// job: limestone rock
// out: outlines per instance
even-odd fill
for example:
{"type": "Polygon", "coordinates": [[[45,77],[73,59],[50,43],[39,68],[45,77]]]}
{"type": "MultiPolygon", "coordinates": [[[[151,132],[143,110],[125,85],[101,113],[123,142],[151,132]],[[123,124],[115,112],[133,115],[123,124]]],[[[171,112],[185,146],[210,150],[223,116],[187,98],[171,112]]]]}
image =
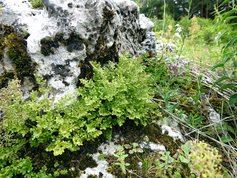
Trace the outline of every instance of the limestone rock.
{"type": "MultiPolygon", "coordinates": [[[[110,60],[117,61],[119,57],[122,53],[127,52],[133,55],[138,55],[145,52],[155,53],[155,39],[152,31],[153,23],[143,15],[139,14],[138,6],[132,0],[43,0],[45,7],[40,9],[33,9],[30,3],[26,0],[0,0],[2,7],[0,19],[0,24],[8,28],[14,28],[14,33],[25,39],[27,48],[27,54],[31,58],[27,58],[27,67],[31,68],[30,72],[43,76],[54,89],[56,94],[63,94],[73,91],[79,82],[79,78],[91,77],[88,71],[91,69],[88,61],[95,60],[104,64],[110,60]]],[[[2,80],[7,73],[12,73],[12,68],[16,69],[16,63],[9,61],[8,49],[5,45],[0,45],[0,80],[2,80]]],[[[0,30],[0,43],[4,44],[5,37],[1,34],[6,31],[6,28],[0,30]]],[[[32,75],[23,74],[19,75],[23,79],[26,77],[32,77],[32,75]]]]}

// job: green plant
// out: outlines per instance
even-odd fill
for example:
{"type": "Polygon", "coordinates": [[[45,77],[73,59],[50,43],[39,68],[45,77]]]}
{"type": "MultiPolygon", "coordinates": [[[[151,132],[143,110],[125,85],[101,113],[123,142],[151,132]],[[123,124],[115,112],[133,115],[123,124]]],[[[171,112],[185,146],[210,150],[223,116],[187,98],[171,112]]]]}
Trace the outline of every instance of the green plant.
{"type": "Polygon", "coordinates": [[[188,141],[180,147],[180,151],[178,151],[175,156],[171,156],[169,151],[163,152],[160,153],[160,157],[156,161],[156,176],[169,177],[181,177],[185,175],[185,177],[200,177],[204,178],[219,177],[223,177],[222,170],[220,166],[221,161],[221,157],[216,149],[205,143],[200,141],[195,140],[193,141],[188,141]],[[189,170],[185,170],[188,166],[189,170]]]}
{"type": "Polygon", "coordinates": [[[179,157],[178,157],[181,162],[181,163],[188,164],[190,163],[189,155],[190,151],[190,149],[187,145],[183,144],[185,145],[181,145],[181,149],[182,151],[179,155],[179,157]]]}
{"type": "Polygon", "coordinates": [[[99,64],[93,63],[94,74],[93,79],[89,81],[85,80],[81,80],[85,87],[78,89],[79,96],[82,96],[81,100],[86,103],[88,99],[90,102],[86,104],[89,105],[90,103],[94,106],[92,110],[98,112],[98,115],[105,116],[113,116],[117,119],[112,119],[112,123],[116,125],[117,124],[121,126],[127,118],[133,120],[137,124],[141,124],[145,125],[148,119],[150,118],[146,117],[153,112],[156,105],[152,100],[154,94],[154,90],[152,86],[152,82],[149,75],[145,71],[145,67],[141,65],[138,60],[130,59],[122,56],[118,65],[110,62],[108,66],[102,69],[99,64]],[[99,101],[98,110],[96,108],[97,101],[99,101]]]}
{"type": "Polygon", "coordinates": [[[55,150],[55,148],[59,148],[59,155],[70,144],[79,146],[83,144],[84,141],[89,141],[95,139],[105,131],[116,125],[122,126],[127,119],[131,119],[137,124],[141,124],[145,125],[151,116],[150,114],[155,114],[154,111],[156,104],[151,101],[153,95],[153,91],[149,77],[144,71],[144,67],[136,60],[129,59],[125,57],[122,57],[117,65],[113,63],[109,63],[107,67],[102,68],[99,64],[93,63],[92,64],[94,71],[94,75],[92,80],[81,80],[85,87],[77,89],[80,100],[74,102],[68,106],[62,102],[58,109],[64,111],[64,118],[60,117],[55,121],[59,123],[52,123],[53,126],[60,124],[61,129],[59,129],[59,133],[64,136],[60,138],[58,142],[53,143],[47,150],[55,150]],[[67,143],[67,145],[60,146],[62,142],[67,142],[67,143]],[[73,141],[68,143],[68,139],[73,141]],[[63,119],[67,117],[67,120],[63,119]]]}
{"type": "Polygon", "coordinates": [[[185,163],[189,163],[188,165],[190,169],[191,173],[195,174],[198,177],[223,177],[220,166],[221,160],[222,162],[221,156],[218,152],[218,150],[213,147],[212,147],[206,143],[199,141],[195,140],[193,141],[189,141],[185,143],[185,145],[182,150],[184,155],[182,160],[185,160],[185,163]]]}
{"type": "Polygon", "coordinates": [[[222,73],[220,77],[216,80],[215,85],[217,84],[221,86],[221,90],[230,89],[234,91],[234,92],[230,97],[229,102],[231,106],[232,106],[236,105],[237,101],[237,85],[236,81],[237,75],[237,51],[236,53],[237,46],[236,27],[237,29],[236,21],[237,17],[236,16],[236,11],[237,7],[235,3],[233,3],[233,1],[227,0],[222,3],[222,7],[231,2],[232,2],[232,6],[231,4],[230,7],[228,11],[223,11],[219,12],[216,8],[217,19],[219,23],[224,24],[224,28],[219,29],[219,33],[221,34],[220,38],[222,39],[225,38],[224,42],[224,46],[222,50],[222,59],[215,65],[214,65],[213,69],[222,69],[222,73]]]}
{"type": "Polygon", "coordinates": [[[139,144],[137,143],[133,143],[130,145],[126,144],[128,145],[124,145],[125,148],[129,150],[129,154],[143,153],[143,151],[140,147],[139,149],[139,144]]]}
{"type": "Polygon", "coordinates": [[[178,22],[178,24],[182,27],[183,31],[183,35],[186,37],[188,37],[190,34],[189,29],[190,31],[191,21],[189,18],[190,17],[185,16],[181,18],[178,22]]]}
{"type": "Polygon", "coordinates": [[[36,178],[53,178],[53,176],[49,175],[47,175],[44,169],[44,168],[37,173],[34,173],[33,168],[33,166],[30,158],[24,158],[26,159],[21,159],[15,160],[12,162],[10,166],[7,166],[3,168],[1,168],[0,175],[0,177],[9,178],[20,176],[23,176],[27,178],[33,177],[36,178]]]}
{"type": "Polygon", "coordinates": [[[8,83],[8,88],[2,88],[0,94],[0,110],[3,114],[3,118],[0,121],[0,132],[1,136],[0,143],[0,177],[12,177],[16,176],[33,177],[39,177],[50,178],[51,176],[50,174],[46,174],[46,171],[42,168],[39,172],[35,173],[33,170],[33,164],[31,158],[25,155],[19,156],[24,152],[26,148],[26,144],[28,143],[27,134],[31,133],[26,123],[28,119],[27,110],[23,110],[24,102],[21,100],[23,95],[20,89],[19,80],[13,80],[8,83]]]}
{"type": "Polygon", "coordinates": [[[120,146],[117,147],[117,150],[115,154],[114,155],[115,159],[116,157],[116,162],[113,164],[119,166],[121,170],[124,175],[126,174],[126,170],[127,168],[130,164],[125,162],[125,160],[128,156],[128,154],[125,154],[125,152],[124,147],[120,145],[120,146]]]}
{"type": "Polygon", "coordinates": [[[19,81],[14,80],[9,83],[8,88],[1,89],[0,111],[3,112],[3,118],[0,122],[1,143],[0,151],[1,155],[0,160],[0,167],[5,169],[21,158],[25,159],[24,150],[39,147],[47,151],[53,151],[55,156],[63,154],[65,150],[75,151],[79,149],[84,142],[92,141],[108,131],[114,126],[118,125],[122,126],[127,119],[131,119],[137,124],[146,125],[149,120],[159,115],[159,113],[156,109],[157,105],[152,100],[154,93],[152,82],[149,78],[145,71],[145,67],[137,60],[122,57],[117,65],[111,62],[107,66],[103,67],[96,63],[92,63],[94,70],[94,76],[90,81],[82,80],[84,87],[78,89],[75,94],[79,97],[71,96],[67,96],[56,104],[54,97],[48,98],[50,90],[42,81],[38,80],[40,86],[39,90],[31,93],[30,98],[26,101],[22,101],[22,93],[19,86],[19,81]]]}
{"type": "Polygon", "coordinates": [[[204,117],[197,113],[191,113],[186,117],[185,118],[185,122],[189,124],[195,128],[199,128],[201,127],[203,122],[205,119],[204,117]]]}
{"type": "Polygon", "coordinates": [[[205,44],[209,44],[212,45],[214,41],[216,36],[219,33],[216,30],[217,27],[218,29],[218,23],[217,25],[216,20],[214,20],[203,18],[198,17],[197,20],[198,23],[201,28],[201,29],[198,34],[199,38],[203,41],[200,41],[205,44]]]}
{"type": "Polygon", "coordinates": [[[191,41],[194,41],[198,36],[199,31],[200,33],[201,28],[199,24],[198,25],[198,20],[196,16],[194,16],[191,20],[191,25],[189,30],[190,32],[190,37],[191,41]]]}
{"type": "Polygon", "coordinates": [[[161,174],[163,178],[170,176],[174,175],[173,174],[172,171],[173,173],[174,163],[177,161],[171,156],[169,151],[165,151],[167,152],[160,152],[160,158],[155,162],[156,168],[156,176],[160,176],[161,174]]]}
{"type": "Polygon", "coordinates": [[[43,1],[41,0],[30,0],[30,2],[33,8],[39,8],[44,6],[43,1]]]}

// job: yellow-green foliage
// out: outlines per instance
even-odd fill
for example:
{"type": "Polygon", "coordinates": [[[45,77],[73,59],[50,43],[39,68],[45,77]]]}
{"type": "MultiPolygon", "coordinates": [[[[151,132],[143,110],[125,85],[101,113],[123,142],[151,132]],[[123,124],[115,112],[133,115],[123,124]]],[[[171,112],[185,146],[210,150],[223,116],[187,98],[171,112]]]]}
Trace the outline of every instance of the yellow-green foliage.
{"type": "Polygon", "coordinates": [[[195,140],[194,141],[190,141],[186,142],[186,146],[188,146],[190,150],[188,157],[188,158],[190,161],[190,163],[188,165],[191,171],[191,173],[195,174],[197,177],[208,178],[214,178],[223,177],[221,173],[220,163],[222,162],[221,155],[219,154],[217,149],[204,142],[195,140]]]}
{"type": "Polygon", "coordinates": [[[19,107],[21,104],[22,93],[20,89],[19,82],[18,80],[13,80],[9,82],[8,87],[9,88],[4,88],[0,90],[0,112],[1,110],[4,114],[4,118],[8,118],[3,120],[0,125],[0,126],[4,128],[5,132],[9,130],[11,132],[16,132],[20,133],[24,135],[27,131],[25,127],[21,127],[24,125],[26,119],[25,114],[25,112],[21,110],[21,107],[19,107]]]}
{"type": "MultiPolygon", "coordinates": [[[[118,64],[110,63],[106,67],[102,67],[96,63],[92,63],[94,70],[94,74],[92,80],[82,80],[84,87],[78,89],[76,97],[68,97],[56,104],[53,98],[48,99],[48,88],[41,88],[37,91],[32,92],[29,100],[25,101],[21,101],[22,93],[19,87],[19,81],[14,81],[10,82],[8,88],[1,89],[0,111],[3,111],[3,117],[0,121],[0,131],[2,138],[0,146],[0,177],[8,177],[10,173],[14,175],[20,173],[31,178],[30,174],[26,174],[22,172],[21,167],[14,173],[8,171],[12,168],[12,164],[18,162],[19,158],[25,160],[26,156],[21,154],[21,150],[29,149],[25,152],[30,152],[32,147],[36,148],[40,147],[47,151],[52,151],[55,156],[63,154],[65,150],[76,151],[86,142],[94,140],[114,126],[122,126],[128,118],[138,124],[146,125],[154,115],[157,117],[156,104],[152,102],[153,94],[152,81],[145,71],[145,67],[137,60],[122,57],[118,64]],[[68,98],[71,102],[65,102],[68,98]]],[[[30,165],[26,168],[31,170],[30,165]]]]}
{"type": "Polygon", "coordinates": [[[43,7],[43,3],[42,0],[30,0],[32,7],[35,8],[43,7]]]}
{"type": "Polygon", "coordinates": [[[201,28],[199,24],[198,25],[198,20],[196,16],[194,16],[191,20],[190,32],[191,36],[190,37],[191,41],[195,40],[198,36],[199,31],[200,33],[201,28]]]}
{"type": "Polygon", "coordinates": [[[175,28],[171,25],[168,25],[167,30],[164,35],[166,39],[170,39],[171,38],[173,33],[173,28],[175,28]]]}
{"type": "Polygon", "coordinates": [[[4,43],[6,36],[7,36],[12,33],[14,33],[14,29],[11,27],[1,24],[0,25],[0,61],[1,61],[4,55],[5,41],[4,43]]]}

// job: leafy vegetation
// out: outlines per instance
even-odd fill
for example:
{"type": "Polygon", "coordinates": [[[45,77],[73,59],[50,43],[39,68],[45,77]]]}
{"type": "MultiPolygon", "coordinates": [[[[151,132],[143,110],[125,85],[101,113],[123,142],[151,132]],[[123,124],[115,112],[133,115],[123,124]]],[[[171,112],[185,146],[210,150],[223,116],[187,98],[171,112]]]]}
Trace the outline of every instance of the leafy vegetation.
{"type": "MultiPolygon", "coordinates": [[[[169,177],[174,177],[178,178],[185,177],[229,177],[227,173],[220,166],[220,162],[222,161],[221,156],[217,150],[206,143],[195,140],[193,141],[188,141],[180,146],[176,154],[172,155],[170,151],[161,151],[157,153],[148,154],[143,152],[131,152],[132,148],[131,145],[118,146],[116,153],[112,156],[114,159],[111,163],[111,169],[113,169],[118,165],[124,175],[127,171],[129,176],[135,175],[151,177],[160,177],[164,178],[169,177]],[[138,164],[140,161],[140,166],[136,167],[132,167],[132,164],[138,164]],[[129,160],[135,160],[135,163],[131,162],[129,164],[129,160]]],[[[111,156],[104,159],[111,159],[111,156]]],[[[137,144],[136,142],[132,144],[137,144]]]]}
{"type": "Polygon", "coordinates": [[[186,162],[189,166],[191,173],[195,174],[198,177],[223,177],[220,172],[221,168],[219,166],[221,162],[221,157],[216,149],[211,147],[207,144],[203,142],[194,141],[190,141],[186,143],[186,144],[183,148],[183,150],[185,157],[180,157],[183,161],[181,162],[186,162]]]}
{"type": "Polygon", "coordinates": [[[92,63],[94,70],[94,76],[90,81],[82,80],[84,87],[78,89],[76,96],[69,96],[65,98],[59,103],[55,103],[54,98],[48,98],[48,92],[51,90],[42,86],[39,91],[32,92],[30,99],[27,101],[22,101],[22,92],[17,81],[12,81],[7,88],[1,89],[1,95],[0,108],[4,115],[1,121],[1,133],[2,137],[0,150],[1,154],[1,168],[0,175],[8,176],[21,174],[27,176],[32,174],[32,166],[29,159],[25,157],[30,148],[42,148],[48,151],[53,151],[54,157],[63,154],[65,150],[76,151],[87,141],[92,141],[116,125],[122,126],[127,119],[133,120],[137,124],[145,125],[154,117],[158,117],[157,105],[152,101],[153,95],[152,82],[139,61],[122,57],[117,65],[113,63],[109,63],[106,67],[102,68],[98,63],[92,63]],[[16,167],[16,172],[8,172],[18,161],[23,167],[16,167]],[[25,154],[23,149],[27,149],[25,154]],[[38,98],[39,94],[42,97],[38,98]]]}
{"type": "MultiPolygon", "coordinates": [[[[94,62],[90,63],[93,67],[93,77],[89,80],[81,79],[82,86],[73,94],[57,101],[51,94],[51,90],[42,80],[38,79],[40,86],[37,91],[33,91],[27,99],[23,100],[23,94],[18,80],[12,80],[7,87],[0,90],[0,177],[55,177],[69,174],[75,177],[80,175],[80,171],[70,164],[67,168],[64,163],[68,155],[74,154],[87,157],[87,151],[81,151],[88,145],[97,145],[97,141],[103,138],[111,139],[118,128],[125,132],[128,125],[130,130],[135,130],[134,136],[138,140],[129,142],[125,139],[121,142],[114,155],[103,156],[110,164],[109,170],[120,177],[205,177],[236,177],[237,126],[236,122],[237,112],[236,106],[237,102],[236,25],[236,4],[232,1],[175,1],[163,1],[152,0],[148,1],[138,1],[142,7],[141,11],[147,13],[153,20],[155,25],[154,29],[158,39],[163,45],[157,57],[149,58],[145,55],[137,59],[122,56],[118,63],[109,63],[104,66],[94,62]],[[154,124],[159,122],[174,124],[180,129],[187,142],[183,143],[173,141],[165,134],[158,133],[160,128],[154,124]],[[153,152],[140,144],[149,143],[149,141],[165,145],[167,151],[153,152]],[[155,135],[148,135],[154,130],[149,128],[144,132],[147,125],[155,125],[155,135]],[[149,138],[141,139],[145,135],[149,138]]],[[[22,37],[11,31],[4,38],[0,35],[0,61],[3,57],[5,48],[10,49],[6,52],[18,68],[16,76],[26,75],[29,71],[31,63],[28,55],[22,52],[21,48],[27,49],[22,37]],[[22,63],[25,67],[29,69],[21,68],[22,63]]],[[[42,7],[42,1],[31,1],[33,7],[42,7]]],[[[89,162],[83,159],[77,162],[89,162]]]]}
{"type": "Polygon", "coordinates": [[[30,2],[33,8],[39,8],[44,6],[43,1],[41,0],[30,0],[30,2]]]}
{"type": "MultiPolygon", "coordinates": [[[[178,67],[177,59],[175,54],[167,52],[156,58],[148,58],[144,56],[136,60],[122,56],[118,64],[110,62],[105,68],[96,63],[92,63],[94,74],[92,80],[80,80],[84,86],[79,88],[74,96],[67,96],[57,103],[53,97],[48,97],[50,90],[41,80],[37,82],[42,84],[38,91],[32,92],[28,100],[22,102],[22,93],[17,81],[10,82],[7,88],[1,89],[1,98],[0,102],[1,110],[4,114],[1,123],[1,133],[2,137],[0,150],[1,166],[0,176],[7,177],[22,176],[27,177],[54,177],[68,172],[68,170],[60,170],[44,167],[44,163],[37,164],[38,160],[33,158],[34,150],[41,150],[46,156],[46,162],[67,152],[76,152],[88,142],[92,142],[100,136],[111,138],[111,129],[117,126],[122,126],[128,119],[139,125],[145,125],[157,120],[162,112],[162,120],[170,123],[174,120],[187,126],[187,128],[183,128],[185,133],[191,132],[201,134],[205,138],[211,138],[226,144],[236,144],[235,126],[231,120],[223,120],[221,125],[210,123],[207,97],[202,97],[207,95],[209,102],[213,103],[217,113],[222,111],[226,118],[232,118],[234,114],[228,104],[222,97],[218,100],[216,91],[209,95],[211,89],[203,84],[203,76],[193,77],[192,72],[192,67],[185,65],[178,67]]],[[[194,166],[198,160],[191,153],[191,147],[187,150],[184,145],[181,152],[177,151],[178,156],[168,151],[164,153],[148,154],[140,149],[137,143],[130,148],[119,149],[115,156],[113,169],[118,169],[122,171],[115,172],[122,176],[135,174],[144,175],[149,175],[153,177],[165,176],[199,176],[205,169],[190,167],[188,169],[184,166],[191,161],[194,166]],[[142,168],[133,168],[135,160],[142,162],[142,168]]],[[[210,164],[210,170],[215,170],[217,164],[221,169],[220,174],[225,174],[218,153],[210,164]]],[[[214,148],[208,146],[206,153],[214,148]]],[[[202,158],[211,160],[210,156],[202,158]]]]}
{"type": "MultiPolygon", "coordinates": [[[[231,0],[219,1],[189,1],[191,4],[186,3],[186,1],[181,1],[187,5],[176,4],[177,8],[186,9],[182,12],[173,11],[172,4],[175,1],[140,1],[141,10],[153,19],[158,40],[167,44],[159,55],[167,67],[165,75],[161,74],[165,82],[157,83],[156,101],[163,103],[161,108],[167,114],[163,114],[165,118],[166,122],[172,120],[182,125],[183,132],[188,137],[193,139],[201,136],[200,139],[209,140],[212,144],[219,148],[228,160],[229,168],[232,172],[234,178],[236,175],[236,159],[234,158],[237,148],[236,132],[237,128],[236,119],[237,94],[236,57],[236,2],[231,0]],[[209,3],[209,9],[203,13],[203,9],[197,8],[198,13],[193,13],[192,8],[201,4],[209,3]],[[170,51],[170,43],[176,46],[170,51]],[[228,156],[227,152],[231,152],[232,156],[228,156]],[[212,17],[210,18],[201,18],[203,17],[212,17]]],[[[150,71],[159,74],[159,69],[164,71],[163,65],[160,65],[160,60],[159,64],[153,63],[153,67],[158,69],[150,71]]]]}

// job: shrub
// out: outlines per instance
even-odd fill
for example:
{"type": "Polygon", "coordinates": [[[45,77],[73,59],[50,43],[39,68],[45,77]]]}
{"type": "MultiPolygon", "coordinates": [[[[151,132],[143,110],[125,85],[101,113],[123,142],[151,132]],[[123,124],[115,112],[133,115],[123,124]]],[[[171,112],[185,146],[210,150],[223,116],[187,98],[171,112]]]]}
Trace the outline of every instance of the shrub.
{"type": "MultiPolygon", "coordinates": [[[[76,100],[68,106],[62,102],[58,108],[58,113],[63,110],[65,114],[62,116],[58,115],[56,119],[44,119],[43,122],[51,123],[52,127],[50,128],[54,132],[58,132],[59,134],[49,146],[47,150],[54,151],[55,155],[61,154],[65,149],[69,149],[72,151],[79,146],[83,144],[83,142],[93,140],[102,134],[106,130],[111,128],[116,125],[122,126],[127,119],[131,119],[137,124],[147,125],[146,124],[150,117],[151,112],[153,112],[155,105],[151,100],[153,96],[153,90],[150,86],[150,80],[148,75],[144,72],[144,68],[138,61],[124,57],[123,56],[117,65],[110,62],[107,67],[102,68],[98,63],[92,63],[94,71],[94,75],[92,80],[81,80],[85,87],[78,89],[78,96],[81,100],[76,100]]],[[[45,139],[43,127],[39,125],[34,131],[41,133],[37,136],[37,140],[45,139]]],[[[53,137],[52,132],[50,137],[53,137]]]]}
{"type": "Polygon", "coordinates": [[[0,111],[3,111],[3,117],[0,123],[0,132],[2,137],[0,144],[0,175],[7,177],[6,171],[9,171],[15,163],[21,160],[24,168],[18,167],[16,171],[10,174],[18,175],[19,174],[27,176],[32,174],[25,173],[25,165],[27,165],[27,171],[31,173],[32,167],[24,153],[29,152],[32,147],[39,148],[43,148],[47,151],[53,151],[55,156],[63,154],[66,149],[72,151],[78,150],[83,143],[87,141],[92,141],[101,135],[106,131],[117,125],[122,126],[128,118],[138,124],[145,125],[151,119],[153,114],[157,115],[156,108],[156,104],[152,102],[153,94],[152,82],[144,70],[145,69],[138,60],[129,59],[125,57],[121,57],[120,63],[116,64],[110,62],[107,66],[103,67],[93,61],[92,65],[94,69],[94,77],[90,80],[82,80],[84,87],[78,89],[76,95],[78,96],[67,96],[56,104],[53,97],[48,98],[50,89],[43,87],[38,91],[32,92],[29,100],[25,101],[21,100],[22,94],[17,81],[10,82],[8,88],[1,89],[0,111]]]}
{"type": "Polygon", "coordinates": [[[19,81],[13,80],[8,83],[8,88],[2,88],[0,91],[0,112],[2,112],[3,116],[0,116],[0,136],[1,134],[0,143],[0,177],[9,178],[17,175],[21,175],[25,177],[43,177],[47,178],[48,177],[43,170],[38,173],[37,174],[33,173],[31,160],[27,157],[21,158],[19,155],[20,152],[25,149],[25,145],[27,144],[27,140],[25,137],[30,131],[26,125],[27,117],[27,111],[23,110],[22,104],[24,105],[21,99],[22,97],[22,93],[20,89],[19,81]]]}

